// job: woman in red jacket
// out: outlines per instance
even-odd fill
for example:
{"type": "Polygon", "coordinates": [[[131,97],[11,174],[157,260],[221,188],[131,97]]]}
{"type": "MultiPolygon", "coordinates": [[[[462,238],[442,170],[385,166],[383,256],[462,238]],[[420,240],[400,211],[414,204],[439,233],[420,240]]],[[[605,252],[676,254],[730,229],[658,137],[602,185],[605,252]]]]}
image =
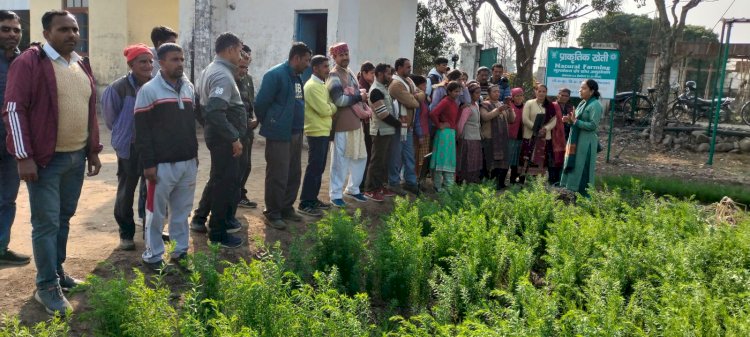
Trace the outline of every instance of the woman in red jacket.
{"type": "Polygon", "coordinates": [[[444,184],[447,188],[455,183],[456,160],[456,130],[459,117],[458,105],[455,101],[462,92],[462,86],[457,82],[453,81],[448,84],[446,88],[448,93],[435,108],[430,113],[430,117],[434,125],[438,127],[433,144],[433,151],[430,166],[433,172],[433,182],[436,190],[440,191],[444,184]]]}

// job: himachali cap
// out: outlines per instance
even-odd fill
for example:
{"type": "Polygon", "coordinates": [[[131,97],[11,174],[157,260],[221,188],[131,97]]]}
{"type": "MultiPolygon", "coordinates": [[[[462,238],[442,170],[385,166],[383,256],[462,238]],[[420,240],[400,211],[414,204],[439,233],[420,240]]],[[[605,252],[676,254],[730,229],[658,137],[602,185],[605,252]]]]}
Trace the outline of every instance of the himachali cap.
{"type": "Polygon", "coordinates": [[[511,89],[511,94],[512,96],[523,95],[524,93],[522,88],[518,87],[511,89]]]}
{"type": "Polygon", "coordinates": [[[151,50],[144,44],[134,44],[136,45],[131,45],[127,47],[123,50],[123,53],[126,58],[128,63],[132,61],[137,57],[143,54],[152,54],[151,50]]]}
{"type": "Polygon", "coordinates": [[[329,51],[332,56],[335,56],[343,53],[347,53],[349,52],[349,48],[347,44],[343,42],[335,44],[334,45],[330,47],[329,51]]]}

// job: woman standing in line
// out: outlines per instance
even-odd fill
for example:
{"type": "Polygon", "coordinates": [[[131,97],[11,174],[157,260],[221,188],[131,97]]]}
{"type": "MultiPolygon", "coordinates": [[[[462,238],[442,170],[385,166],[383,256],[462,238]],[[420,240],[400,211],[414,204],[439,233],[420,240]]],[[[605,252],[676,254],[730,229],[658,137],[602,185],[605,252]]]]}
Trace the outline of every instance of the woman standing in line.
{"type": "Polygon", "coordinates": [[[523,111],[523,136],[521,161],[520,163],[524,171],[521,180],[525,181],[525,174],[538,175],[545,173],[546,142],[551,140],[551,132],[554,128],[556,124],[555,112],[552,104],[547,97],[547,87],[542,84],[538,84],[535,90],[536,98],[530,100],[525,103],[523,111]],[[535,139],[532,139],[534,135],[534,126],[537,118],[543,118],[542,124],[535,139]]]}
{"type": "MultiPolygon", "coordinates": [[[[505,182],[509,166],[509,156],[510,126],[515,122],[516,116],[515,112],[509,107],[499,101],[500,95],[500,87],[492,84],[489,88],[488,99],[480,107],[482,123],[481,130],[482,142],[487,170],[491,178],[495,180],[496,189],[500,190],[506,187],[505,182]]],[[[520,98],[522,103],[523,97],[521,92],[520,98]]],[[[518,109],[520,113],[522,109],[518,109]]]]}
{"type": "Polygon", "coordinates": [[[597,131],[602,115],[603,109],[599,99],[600,95],[598,83],[591,78],[581,83],[579,93],[582,100],[579,104],[574,114],[563,117],[563,121],[571,125],[571,133],[567,143],[565,159],[560,185],[568,190],[581,193],[585,196],[589,195],[586,190],[589,186],[594,184],[598,139],[597,131]]]}
{"type": "Polygon", "coordinates": [[[460,149],[457,160],[458,166],[458,181],[469,183],[480,183],[480,172],[482,168],[482,150],[479,102],[481,98],[481,87],[477,82],[472,82],[468,85],[468,89],[471,99],[471,104],[463,110],[458,125],[458,129],[460,149]]]}
{"type": "Polygon", "coordinates": [[[436,107],[430,113],[431,122],[438,128],[433,141],[433,153],[431,158],[430,167],[433,171],[433,181],[436,191],[442,190],[443,186],[448,187],[455,183],[456,161],[456,130],[459,117],[458,105],[456,101],[461,93],[462,89],[458,82],[452,81],[446,87],[448,95],[444,97],[436,107]]]}
{"type": "Polygon", "coordinates": [[[521,152],[523,120],[523,109],[525,101],[523,88],[517,87],[511,90],[511,100],[510,107],[514,115],[514,121],[508,121],[508,163],[511,172],[509,180],[510,184],[514,184],[519,183],[519,175],[518,171],[519,159],[521,152]]]}

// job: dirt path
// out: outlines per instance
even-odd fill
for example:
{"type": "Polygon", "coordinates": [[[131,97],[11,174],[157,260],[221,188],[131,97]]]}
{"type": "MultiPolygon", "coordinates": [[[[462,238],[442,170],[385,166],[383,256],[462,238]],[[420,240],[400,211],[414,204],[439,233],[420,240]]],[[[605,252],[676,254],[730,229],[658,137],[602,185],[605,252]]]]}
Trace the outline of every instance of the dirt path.
{"type": "MultiPolygon", "coordinates": [[[[101,126],[102,142],[106,145],[101,157],[103,168],[100,175],[85,180],[77,214],[71,222],[66,270],[76,277],[83,278],[88,274],[110,275],[112,265],[115,269],[127,272],[135,268],[142,268],[140,256],[143,250],[142,230],[138,228],[136,234],[136,252],[122,252],[114,250],[118,243],[118,228],[112,213],[116,188],[116,158],[109,143],[110,132],[101,126]]],[[[743,184],[750,184],[750,155],[717,154],[716,166],[710,169],[702,166],[704,154],[681,153],[653,154],[645,147],[639,151],[610,164],[604,164],[604,155],[600,155],[599,171],[609,173],[639,173],[682,176],[706,180],[732,181],[743,184]]],[[[270,244],[279,241],[284,249],[296,237],[305,231],[307,224],[315,219],[307,218],[305,223],[293,223],[287,231],[276,231],[265,226],[262,219],[263,197],[263,181],[265,166],[263,155],[264,141],[258,137],[253,150],[253,170],[248,183],[250,198],[260,204],[258,209],[240,209],[237,216],[246,227],[241,231],[248,243],[239,249],[221,251],[222,258],[231,261],[253,258],[258,249],[256,242],[270,244]]],[[[32,297],[36,270],[33,262],[25,267],[0,268],[0,314],[18,315],[24,324],[32,324],[50,318],[32,297]]],[[[22,183],[18,199],[18,209],[10,246],[14,250],[26,254],[32,253],[27,190],[22,183]]],[[[195,201],[196,206],[208,176],[209,155],[200,135],[201,146],[199,152],[200,164],[195,201]]],[[[387,213],[393,202],[350,204],[350,209],[361,208],[365,218],[377,217],[387,213]]],[[[206,234],[191,235],[191,251],[207,251],[206,234]]],[[[84,294],[75,294],[69,298],[79,312],[86,310],[84,294]]],[[[320,196],[321,200],[328,200],[328,174],[326,170],[320,196]]],[[[87,330],[86,326],[77,326],[74,330],[87,330]]],[[[306,151],[303,155],[303,164],[307,158],[306,151]]]]}

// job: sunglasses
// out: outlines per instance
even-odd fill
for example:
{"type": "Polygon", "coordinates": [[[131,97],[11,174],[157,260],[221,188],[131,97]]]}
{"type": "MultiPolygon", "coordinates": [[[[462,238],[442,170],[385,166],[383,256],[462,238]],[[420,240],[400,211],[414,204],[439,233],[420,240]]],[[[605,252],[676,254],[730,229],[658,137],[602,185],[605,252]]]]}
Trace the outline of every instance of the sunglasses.
{"type": "Polygon", "coordinates": [[[2,31],[4,33],[8,33],[12,31],[13,32],[17,34],[20,34],[22,30],[20,28],[16,28],[4,26],[2,26],[1,28],[0,26],[0,31],[2,31]]]}

